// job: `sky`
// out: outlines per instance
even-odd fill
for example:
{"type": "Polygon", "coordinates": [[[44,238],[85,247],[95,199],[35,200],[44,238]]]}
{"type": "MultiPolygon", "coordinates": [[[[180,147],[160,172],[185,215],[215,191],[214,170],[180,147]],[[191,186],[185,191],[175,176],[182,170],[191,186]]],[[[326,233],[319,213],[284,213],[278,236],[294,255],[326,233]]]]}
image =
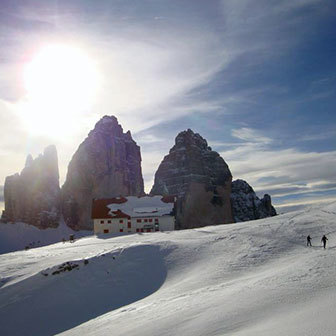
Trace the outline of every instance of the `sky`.
{"type": "Polygon", "coordinates": [[[261,197],[268,192],[279,212],[336,199],[336,43],[336,2],[332,0],[221,0],[198,1],[194,0],[144,0],[56,1],[2,0],[0,10],[0,202],[3,201],[3,188],[5,177],[21,171],[27,155],[31,153],[35,158],[48,145],[55,144],[58,150],[61,185],[65,178],[68,164],[73,154],[97,121],[104,115],[115,115],[125,131],[130,130],[133,137],[141,147],[143,174],[147,193],[151,188],[157,167],[174,143],[174,139],[179,132],[189,128],[201,134],[213,149],[219,152],[230,167],[234,179],[245,179],[261,197]],[[52,62],[64,62],[54,66],[52,62]]]}

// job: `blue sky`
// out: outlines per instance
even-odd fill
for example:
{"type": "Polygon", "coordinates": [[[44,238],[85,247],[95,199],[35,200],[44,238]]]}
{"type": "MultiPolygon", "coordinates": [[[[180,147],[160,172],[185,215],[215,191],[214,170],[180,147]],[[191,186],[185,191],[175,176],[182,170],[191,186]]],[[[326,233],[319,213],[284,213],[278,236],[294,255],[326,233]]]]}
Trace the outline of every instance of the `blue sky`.
{"type": "Polygon", "coordinates": [[[129,129],[141,147],[145,182],[148,192],[159,163],[172,145],[178,132],[190,128],[202,135],[216,151],[220,152],[232,171],[234,178],[243,178],[252,185],[259,195],[268,192],[280,211],[290,207],[336,199],[336,62],[336,2],[326,0],[250,1],[246,0],[200,1],[153,1],[2,1],[0,12],[0,67],[2,75],[0,79],[0,156],[2,164],[0,170],[0,185],[4,184],[5,176],[21,171],[27,154],[38,155],[46,145],[53,143],[58,147],[62,182],[71,156],[97,120],[105,114],[117,116],[125,131],[129,129]],[[71,120],[76,125],[70,135],[27,132],[17,109],[25,94],[22,84],[22,69],[36,49],[53,42],[79,46],[96,61],[103,82],[93,105],[71,120]]]}

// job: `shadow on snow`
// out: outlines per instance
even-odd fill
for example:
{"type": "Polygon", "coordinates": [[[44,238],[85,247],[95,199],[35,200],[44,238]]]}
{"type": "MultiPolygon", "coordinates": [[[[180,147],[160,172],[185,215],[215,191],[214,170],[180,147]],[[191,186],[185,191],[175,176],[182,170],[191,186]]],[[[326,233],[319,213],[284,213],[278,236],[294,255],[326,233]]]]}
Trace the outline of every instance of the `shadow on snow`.
{"type": "Polygon", "coordinates": [[[25,280],[1,289],[0,294],[0,325],[1,335],[32,335],[36,336],[43,335],[53,335],[65,331],[96,317],[144,298],[158,290],[165,281],[167,273],[164,261],[165,256],[170,253],[170,250],[160,250],[159,246],[147,245],[140,245],[89,259],[89,263],[85,266],[82,262],[78,268],[71,271],[54,275],[47,269],[43,273],[50,272],[48,276],[39,273],[25,280]]]}

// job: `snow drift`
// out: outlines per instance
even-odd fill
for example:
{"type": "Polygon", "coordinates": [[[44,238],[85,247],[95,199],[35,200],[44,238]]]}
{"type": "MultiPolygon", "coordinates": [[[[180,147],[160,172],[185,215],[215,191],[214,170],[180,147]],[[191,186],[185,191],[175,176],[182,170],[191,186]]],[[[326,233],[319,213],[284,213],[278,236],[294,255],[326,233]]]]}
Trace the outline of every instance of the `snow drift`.
{"type": "Polygon", "coordinates": [[[66,225],[62,219],[59,225],[55,228],[40,229],[32,225],[24,223],[0,223],[0,254],[21,250],[24,250],[26,247],[30,248],[34,248],[52,244],[58,242],[62,241],[63,238],[67,240],[71,234],[76,236],[74,237],[80,237],[92,235],[92,231],[74,231],[66,225]]]}
{"type": "Polygon", "coordinates": [[[0,335],[7,335],[108,335],[245,335],[334,335],[336,327],[334,312],[336,308],[336,202],[325,208],[302,211],[256,221],[164,233],[160,232],[102,239],[98,237],[86,237],[74,243],[58,244],[29,250],[0,255],[0,335]],[[329,237],[327,249],[323,250],[319,241],[324,233],[329,237]],[[305,239],[309,233],[313,239],[313,247],[307,249],[305,239]],[[72,269],[52,274],[68,265],[78,265],[72,269]]]}

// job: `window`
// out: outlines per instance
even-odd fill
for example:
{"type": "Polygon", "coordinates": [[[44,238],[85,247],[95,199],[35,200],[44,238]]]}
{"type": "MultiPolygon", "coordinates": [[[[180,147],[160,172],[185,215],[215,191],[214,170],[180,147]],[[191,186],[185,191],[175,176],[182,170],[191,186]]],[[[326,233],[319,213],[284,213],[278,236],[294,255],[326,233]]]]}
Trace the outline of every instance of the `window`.
{"type": "Polygon", "coordinates": [[[123,220],[121,219],[120,218],[119,223],[123,223],[123,220]]]}
{"type": "Polygon", "coordinates": [[[149,228],[147,228],[147,232],[151,232],[151,229],[149,228]]]}
{"type": "Polygon", "coordinates": [[[142,228],[139,230],[142,232],[144,232],[144,229],[142,228]]]}
{"type": "Polygon", "coordinates": [[[138,228],[137,227],[136,232],[140,232],[140,229],[138,228]]]}
{"type": "Polygon", "coordinates": [[[104,229],[104,233],[109,233],[109,230],[108,229],[104,229]]]}
{"type": "Polygon", "coordinates": [[[120,229],[120,232],[123,232],[123,229],[120,229]]]}
{"type": "Polygon", "coordinates": [[[149,222],[152,222],[152,219],[149,219],[149,222]]]}
{"type": "Polygon", "coordinates": [[[111,220],[108,220],[108,224],[111,224],[111,220]]]}
{"type": "Polygon", "coordinates": [[[148,219],[144,219],[145,224],[147,221],[148,223],[148,219]]]}
{"type": "Polygon", "coordinates": [[[137,219],[137,223],[141,223],[141,219],[137,219]]]}
{"type": "Polygon", "coordinates": [[[128,228],[131,228],[131,222],[128,222],[128,228]]]}
{"type": "Polygon", "coordinates": [[[100,223],[103,224],[104,224],[104,220],[101,220],[100,223]]]}
{"type": "Polygon", "coordinates": [[[158,218],[155,218],[155,223],[158,223],[158,218]]]}

